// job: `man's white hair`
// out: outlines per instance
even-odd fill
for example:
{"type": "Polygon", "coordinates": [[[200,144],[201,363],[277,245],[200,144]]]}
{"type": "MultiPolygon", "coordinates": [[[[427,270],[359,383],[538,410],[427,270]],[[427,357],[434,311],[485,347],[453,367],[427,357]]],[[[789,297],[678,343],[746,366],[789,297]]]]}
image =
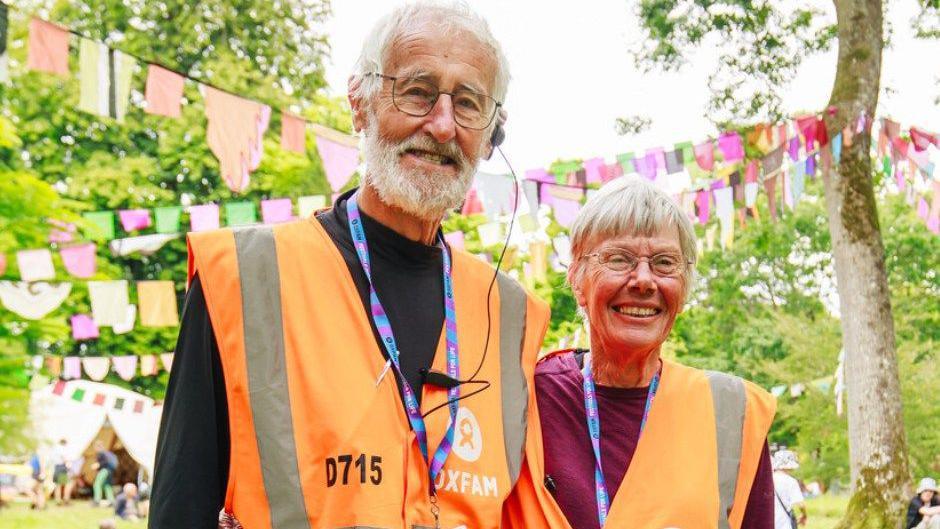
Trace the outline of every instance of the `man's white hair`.
{"type": "MultiPolygon", "coordinates": [[[[665,229],[676,227],[683,260],[687,263],[695,262],[697,248],[695,231],[688,216],[671,197],[644,178],[633,176],[616,178],[605,185],[589,199],[574,221],[570,230],[572,261],[568,275],[569,285],[580,280],[582,258],[595,244],[606,239],[628,235],[651,236],[665,229]]],[[[694,265],[689,264],[684,267],[683,284],[684,295],[688,297],[694,278],[694,265]]]]}
{"type": "Polygon", "coordinates": [[[368,101],[381,90],[382,79],[367,74],[376,72],[383,73],[383,68],[394,41],[403,34],[417,27],[431,23],[438,30],[442,31],[447,35],[455,35],[461,32],[467,32],[474,36],[492,54],[496,69],[491,97],[503,103],[507,90],[510,77],[508,62],[499,43],[493,36],[485,19],[473,10],[464,1],[426,0],[418,0],[397,8],[380,19],[366,37],[352,76],[352,91],[350,95],[363,101],[368,101]]]}

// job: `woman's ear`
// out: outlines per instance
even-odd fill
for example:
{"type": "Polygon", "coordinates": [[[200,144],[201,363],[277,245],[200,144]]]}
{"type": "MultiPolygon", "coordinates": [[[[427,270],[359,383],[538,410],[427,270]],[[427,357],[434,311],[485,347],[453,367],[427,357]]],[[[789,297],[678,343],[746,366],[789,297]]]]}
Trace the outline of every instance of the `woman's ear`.
{"type": "Polygon", "coordinates": [[[580,268],[577,264],[573,264],[568,268],[567,278],[570,285],[576,301],[579,307],[585,307],[587,303],[586,297],[583,290],[581,280],[582,276],[580,268]]]}

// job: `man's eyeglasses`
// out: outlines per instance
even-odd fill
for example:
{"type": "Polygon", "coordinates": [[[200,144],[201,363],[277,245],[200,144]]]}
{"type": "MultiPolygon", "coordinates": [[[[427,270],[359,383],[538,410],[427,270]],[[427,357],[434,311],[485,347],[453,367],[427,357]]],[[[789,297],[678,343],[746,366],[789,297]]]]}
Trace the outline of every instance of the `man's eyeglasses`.
{"type": "Polygon", "coordinates": [[[501,104],[491,97],[465,88],[459,88],[451,92],[443,92],[436,85],[425,79],[405,77],[395,77],[377,73],[369,73],[365,76],[374,76],[392,81],[392,100],[395,107],[400,111],[411,116],[420,117],[428,115],[436,104],[441,94],[450,95],[453,103],[455,123],[467,129],[480,130],[486,129],[491,123],[501,104]]]}
{"type": "Polygon", "coordinates": [[[641,261],[646,261],[654,274],[661,277],[675,277],[679,275],[689,266],[693,265],[694,261],[685,261],[680,255],[671,253],[662,253],[647,257],[640,257],[621,249],[606,249],[601,251],[585,255],[581,258],[596,258],[599,263],[612,271],[620,273],[629,273],[636,269],[641,261]]]}

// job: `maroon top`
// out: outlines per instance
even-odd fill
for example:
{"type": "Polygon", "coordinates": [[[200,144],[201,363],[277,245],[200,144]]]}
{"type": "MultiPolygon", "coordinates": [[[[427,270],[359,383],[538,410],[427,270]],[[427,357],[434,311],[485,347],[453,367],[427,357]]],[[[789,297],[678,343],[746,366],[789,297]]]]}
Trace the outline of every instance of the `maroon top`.
{"type": "MultiPolygon", "coordinates": [[[[536,366],[535,382],[544,449],[546,480],[548,487],[573,529],[600,529],[596,502],[594,476],[595,461],[586,422],[582,378],[577,359],[573,353],[563,353],[545,359],[536,366]]],[[[596,391],[599,411],[603,414],[601,445],[604,474],[609,496],[613,502],[637,446],[640,425],[649,387],[624,389],[596,385],[596,391]]],[[[773,480],[768,448],[766,441],[751,491],[741,529],[769,529],[774,527],[773,495],[773,480]]]]}

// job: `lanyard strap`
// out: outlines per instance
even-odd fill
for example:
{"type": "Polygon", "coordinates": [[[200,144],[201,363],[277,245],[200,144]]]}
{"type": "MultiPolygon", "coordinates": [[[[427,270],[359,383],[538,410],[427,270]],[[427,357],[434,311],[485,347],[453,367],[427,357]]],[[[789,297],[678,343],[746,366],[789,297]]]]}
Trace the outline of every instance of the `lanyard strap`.
{"type": "MultiPolygon", "coordinates": [[[[406,414],[418,441],[423,456],[428,463],[431,492],[435,490],[435,482],[451,450],[455,428],[459,394],[459,385],[448,390],[450,422],[444,437],[434,454],[432,459],[428,459],[428,443],[426,426],[414,391],[402,373],[399,360],[399,350],[387,315],[377,295],[372,278],[371,259],[359,209],[356,193],[347,200],[347,213],[349,226],[359,260],[369,284],[370,294],[371,315],[387,353],[389,362],[401,379],[406,414]]],[[[459,356],[457,338],[456,314],[453,296],[452,273],[451,260],[443,239],[439,236],[438,244],[442,250],[445,312],[445,330],[447,357],[447,375],[459,381],[459,356]]]]}
{"type": "MultiPolygon", "coordinates": [[[[610,505],[610,501],[601,462],[600,435],[600,420],[593,376],[591,369],[591,353],[584,355],[584,364],[582,369],[583,385],[587,423],[595,459],[595,488],[599,522],[602,528],[605,524],[610,505]]],[[[661,368],[651,380],[640,426],[640,435],[645,427],[651,406],[657,392],[661,373],[661,368]]]]}

